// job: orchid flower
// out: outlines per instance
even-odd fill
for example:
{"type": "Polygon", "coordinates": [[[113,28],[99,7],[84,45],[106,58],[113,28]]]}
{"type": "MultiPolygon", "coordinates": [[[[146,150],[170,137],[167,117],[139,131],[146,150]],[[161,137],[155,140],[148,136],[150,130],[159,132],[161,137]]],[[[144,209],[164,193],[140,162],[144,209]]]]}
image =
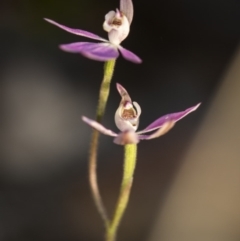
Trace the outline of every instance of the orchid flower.
{"type": "Polygon", "coordinates": [[[70,28],[66,26],[60,24],[52,20],[45,18],[45,20],[54,25],[64,30],[73,34],[85,37],[96,40],[102,41],[103,43],[82,42],[78,42],[67,44],[60,45],[60,48],[65,51],[75,53],[80,53],[84,56],[94,60],[101,61],[107,61],[112,59],[116,59],[119,55],[119,50],[123,57],[128,60],[135,63],[141,63],[142,61],[138,56],[126,49],[119,44],[128,36],[130,29],[130,25],[132,21],[133,17],[133,5],[131,0],[120,0],[120,10],[112,11],[108,12],[105,16],[105,20],[103,24],[103,27],[106,32],[108,32],[108,40],[104,39],[99,36],[89,32],[83,30],[70,28]]]}
{"type": "Polygon", "coordinates": [[[82,118],[83,121],[103,134],[115,137],[114,143],[121,145],[130,144],[135,144],[142,140],[147,140],[151,139],[156,138],[163,135],[167,132],[173,127],[175,123],[197,109],[199,107],[200,103],[183,111],[175,113],[168,114],[161,117],[156,120],[144,129],[144,130],[136,132],[139,124],[139,118],[141,114],[141,108],[137,102],[132,102],[130,97],[128,93],[124,87],[117,83],[117,89],[122,98],[119,106],[115,114],[115,121],[116,125],[121,132],[118,134],[111,130],[107,129],[102,125],[95,121],[88,118],[84,116],[82,118]],[[154,132],[151,134],[145,134],[150,132],[154,132]]]}

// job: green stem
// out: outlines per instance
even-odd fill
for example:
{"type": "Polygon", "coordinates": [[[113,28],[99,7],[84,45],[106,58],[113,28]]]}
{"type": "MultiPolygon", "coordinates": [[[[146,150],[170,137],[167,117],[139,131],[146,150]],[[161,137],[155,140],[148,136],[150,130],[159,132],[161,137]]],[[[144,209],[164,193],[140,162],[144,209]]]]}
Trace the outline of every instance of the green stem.
{"type": "MultiPolygon", "coordinates": [[[[97,130],[93,130],[90,148],[89,167],[89,180],[92,193],[94,201],[99,212],[103,220],[106,227],[107,228],[109,224],[109,219],[105,208],[102,201],[98,186],[97,179],[97,153],[98,145],[99,133],[97,130]]],[[[105,63],[104,68],[104,76],[101,85],[99,95],[99,99],[96,114],[96,121],[101,122],[105,111],[106,105],[108,98],[110,89],[110,85],[114,70],[115,62],[117,61],[113,60],[110,60],[105,63]]]]}
{"type": "Polygon", "coordinates": [[[117,230],[123,216],[125,210],[127,206],[130,194],[133,178],[135,168],[136,164],[137,152],[137,145],[135,144],[129,144],[124,146],[125,151],[124,160],[124,164],[123,177],[121,185],[120,193],[113,218],[107,229],[106,237],[106,241],[115,241],[117,230]]]}

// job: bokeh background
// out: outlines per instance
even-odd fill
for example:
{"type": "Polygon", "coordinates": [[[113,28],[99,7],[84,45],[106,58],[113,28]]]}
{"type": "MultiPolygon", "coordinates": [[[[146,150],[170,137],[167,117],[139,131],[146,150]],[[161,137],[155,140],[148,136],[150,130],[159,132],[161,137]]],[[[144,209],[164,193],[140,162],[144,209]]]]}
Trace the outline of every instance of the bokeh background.
{"type": "MultiPolygon", "coordinates": [[[[139,143],[138,162],[130,202],[119,231],[118,240],[145,241],[201,241],[240,241],[240,130],[239,126],[240,116],[239,106],[240,100],[240,59],[238,51],[240,32],[240,2],[236,0],[167,0],[152,1],[134,0],[135,13],[130,34],[122,44],[143,59],[143,65],[136,65],[126,61],[120,57],[117,62],[104,124],[115,130],[114,115],[120,99],[115,87],[116,82],[121,83],[142,107],[140,130],[162,114],[183,110],[202,101],[201,107],[176,125],[165,137],[139,143]]],[[[92,241],[103,240],[103,225],[92,201],[88,183],[87,161],[91,129],[81,121],[81,116],[94,117],[100,83],[102,78],[103,63],[89,60],[79,55],[62,52],[58,48],[59,44],[86,40],[83,38],[72,35],[44,21],[42,17],[47,17],[65,25],[90,31],[104,37],[108,37],[102,28],[104,16],[108,11],[116,8],[120,3],[116,0],[70,0],[66,1],[48,0],[0,0],[0,68],[1,130],[0,141],[1,145],[0,164],[0,240],[7,241],[75,241],[83,240],[92,241]]],[[[104,201],[111,213],[117,198],[122,171],[122,147],[113,144],[111,137],[101,136],[98,171],[100,188],[104,201]]]]}

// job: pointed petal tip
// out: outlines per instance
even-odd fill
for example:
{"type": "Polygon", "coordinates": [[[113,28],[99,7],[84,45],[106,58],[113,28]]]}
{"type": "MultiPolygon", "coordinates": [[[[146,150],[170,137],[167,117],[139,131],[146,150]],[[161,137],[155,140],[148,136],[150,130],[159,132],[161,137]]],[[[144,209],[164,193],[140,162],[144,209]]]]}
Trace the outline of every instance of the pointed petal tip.
{"type": "Polygon", "coordinates": [[[82,121],[83,121],[89,125],[92,126],[91,123],[94,121],[90,119],[85,116],[83,116],[81,117],[82,121]]]}
{"type": "Polygon", "coordinates": [[[50,23],[56,23],[52,20],[47,18],[43,18],[44,20],[50,23]]]}
{"type": "Polygon", "coordinates": [[[116,87],[119,92],[119,89],[121,85],[118,83],[116,83],[116,87]]]}
{"type": "Polygon", "coordinates": [[[58,46],[61,50],[66,51],[68,50],[65,48],[65,44],[61,44],[58,46]]]}
{"type": "Polygon", "coordinates": [[[117,84],[116,82],[116,86],[118,90],[118,91],[124,87],[120,84],[118,82],[117,84]]]}
{"type": "Polygon", "coordinates": [[[198,104],[183,111],[169,114],[162,116],[153,122],[143,130],[136,133],[140,134],[149,132],[162,127],[166,121],[166,120],[170,120],[176,122],[182,119],[189,114],[193,112],[199,107],[201,103],[198,103],[198,104]]]}
{"type": "Polygon", "coordinates": [[[94,120],[88,118],[84,116],[82,116],[82,120],[90,126],[103,134],[108,135],[114,137],[118,136],[117,135],[116,133],[108,129],[107,129],[101,124],[94,120]]]}
{"type": "Polygon", "coordinates": [[[73,47],[68,47],[72,44],[61,44],[57,46],[60,48],[58,49],[61,49],[63,51],[73,53],[79,53],[78,49],[73,47]]]}
{"type": "Polygon", "coordinates": [[[87,117],[83,116],[80,118],[85,122],[87,123],[89,119],[87,117]]]}
{"type": "Polygon", "coordinates": [[[117,83],[116,82],[116,86],[118,91],[121,96],[122,94],[128,92],[126,90],[121,84],[117,83]]]}
{"type": "Polygon", "coordinates": [[[44,18],[44,20],[64,30],[70,33],[80,36],[86,37],[92,39],[98,40],[100,41],[107,42],[109,41],[99,36],[87,31],[79,29],[71,28],[61,24],[57,23],[57,22],[47,18],[44,18]]]}
{"type": "Polygon", "coordinates": [[[201,102],[197,104],[196,107],[197,109],[202,103],[201,102]]]}
{"type": "Polygon", "coordinates": [[[192,110],[190,111],[195,111],[197,108],[198,110],[198,108],[201,104],[201,102],[196,105],[188,109],[192,110]]]}
{"type": "Polygon", "coordinates": [[[88,118],[84,116],[81,117],[82,121],[91,126],[92,126],[91,123],[91,119],[88,118]]]}
{"type": "Polygon", "coordinates": [[[131,61],[136,64],[140,64],[144,61],[142,59],[137,56],[135,57],[138,57],[132,60],[131,61]]]}
{"type": "Polygon", "coordinates": [[[137,55],[126,49],[121,46],[118,47],[118,48],[124,58],[131,62],[134,62],[132,63],[138,64],[142,63],[142,61],[137,55]]]}
{"type": "Polygon", "coordinates": [[[143,62],[142,59],[138,58],[140,59],[136,59],[128,60],[131,62],[135,64],[141,64],[143,62]]]}

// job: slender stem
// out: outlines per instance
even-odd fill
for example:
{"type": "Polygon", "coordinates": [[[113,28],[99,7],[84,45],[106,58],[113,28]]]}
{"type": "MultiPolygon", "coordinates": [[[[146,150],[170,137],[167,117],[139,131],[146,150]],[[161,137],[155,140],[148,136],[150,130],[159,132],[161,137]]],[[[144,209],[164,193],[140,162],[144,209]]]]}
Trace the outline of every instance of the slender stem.
{"type": "MultiPolygon", "coordinates": [[[[103,220],[106,227],[107,228],[109,224],[109,219],[105,208],[103,204],[98,185],[97,180],[97,153],[98,145],[99,133],[98,131],[94,129],[92,133],[92,137],[90,146],[89,169],[89,180],[92,193],[95,204],[103,220]]],[[[99,95],[99,99],[96,114],[96,121],[101,122],[103,116],[105,111],[106,105],[108,98],[110,89],[110,85],[114,70],[115,62],[117,61],[113,60],[112,60],[105,62],[104,69],[104,76],[101,85],[99,95]]]]}
{"type": "Polygon", "coordinates": [[[117,60],[110,60],[106,62],[104,66],[104,74],[102,82],[100,87],[99,98],[97,109],[97,113],[96,120],[100,123],[104,114],[110,90],[111,79],[112,79],[113,74],[116,61],[117,60]]]}
{"type": "Polygon", "coordinates": [[[120,193],[113,218],[107,230],[106,237],[106,241],[115,241],[117,230],[123,216],[125,210],[127,206],[130,194],[133,178],[135,168],[136,164],[137,152],[137,145],[135,144],[129,144],[124,146],[125,151],[124,160],[124,164],[123,177],[121,185],[120,193]]]}

